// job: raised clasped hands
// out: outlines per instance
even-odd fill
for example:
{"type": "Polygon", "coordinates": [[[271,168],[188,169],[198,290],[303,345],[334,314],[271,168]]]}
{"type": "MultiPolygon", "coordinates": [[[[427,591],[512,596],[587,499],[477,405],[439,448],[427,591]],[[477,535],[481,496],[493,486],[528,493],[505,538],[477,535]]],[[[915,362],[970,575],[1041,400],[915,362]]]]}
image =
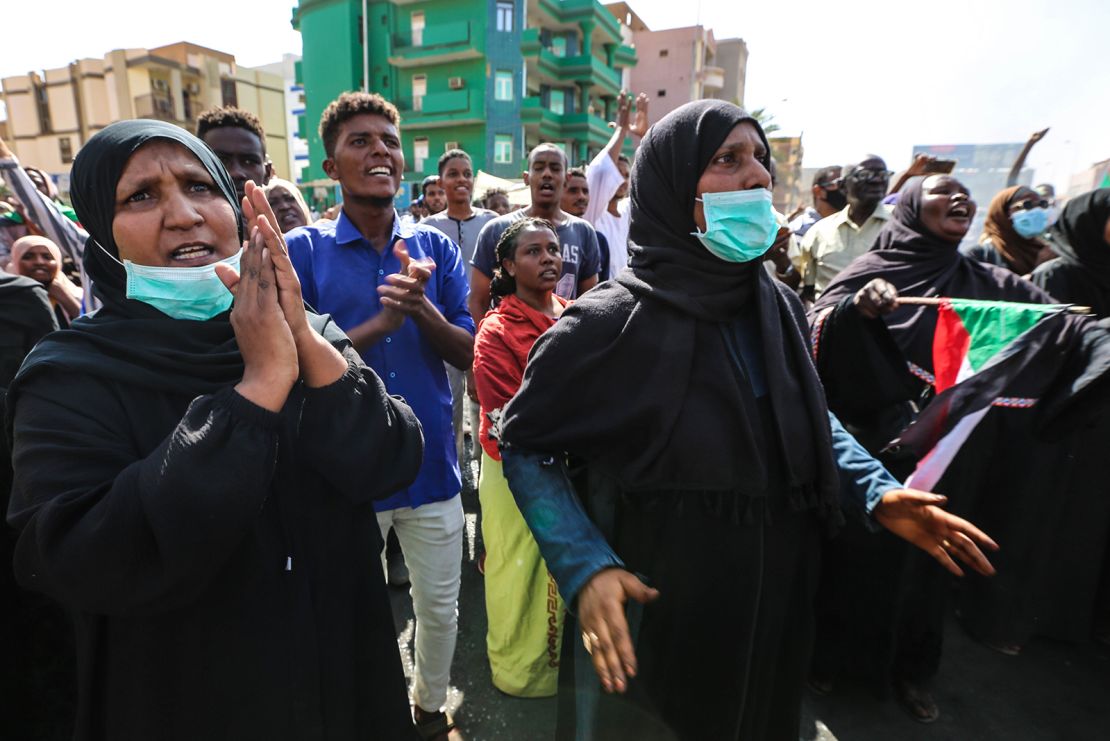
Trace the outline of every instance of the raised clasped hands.
{"type": "Polygon", "coordinates": [[[338,378],[346,368],[346,361],[328,342],[311,328],[303,302],[300,283],[275,217],[262,189],[248,180],[242,205],[248,233],[238,273],[226,263],[216,264],[216,273],[235,298],[230,318],[244,361],[244,377],[237,389],[250,400],[273,411],[279,411],[294,384],[301,375],[310,386],[324,386],[338,378]]]}
{"type": "Polygon", "coordinates": [[[382,308],[381,317],[387,322],[390,329],[395,330],[402,325],[407,316],[420,323],[429,314],[430,304],[425,293],[425,287],[436,266],[434,261],[429,258],[412,259],[403,239],[398,239],[393,246],[393,253],[398,259],[401,265],[400,272],[386,276],[385,283],[377,288],[382,308]]]}

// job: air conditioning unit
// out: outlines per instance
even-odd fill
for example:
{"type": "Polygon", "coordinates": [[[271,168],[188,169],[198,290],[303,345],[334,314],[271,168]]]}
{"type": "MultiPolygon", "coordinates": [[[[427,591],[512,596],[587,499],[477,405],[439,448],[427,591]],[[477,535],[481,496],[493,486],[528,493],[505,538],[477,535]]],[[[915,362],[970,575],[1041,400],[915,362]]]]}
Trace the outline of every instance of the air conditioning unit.
{"type": "Polygon", "coordinates": [[[190,95],[198,95],[200,92],[200,88],[199,84],[194,82],[188,84],[187,89],[190,95]]]}
{"type": "Polygon", "coordinates": [[[449,141],[445,143],[444,152],[460,148],[457,141],[449,141]]]}
{"type": "Polygon", "coordinates": [[[153,85],[154,89],[160,91],[164,91],[168,90],[168,86],[164,80],[158,79],[153,80],[153,85]]]}
{"type": "Polygon", "coordinates": [[[465,87],[465,83],[464,78],[460,77],[451,77],[448,82],[450,89],[455,90],[461,89],[465,87]]]}

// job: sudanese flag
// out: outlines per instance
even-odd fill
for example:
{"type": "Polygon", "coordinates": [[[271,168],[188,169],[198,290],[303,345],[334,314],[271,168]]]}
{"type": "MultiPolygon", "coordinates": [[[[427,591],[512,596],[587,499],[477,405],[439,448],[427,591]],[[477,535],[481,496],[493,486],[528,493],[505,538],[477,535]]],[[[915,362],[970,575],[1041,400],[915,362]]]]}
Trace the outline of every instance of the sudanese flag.
{"type": "Polygon", "coordinates": [[[932,490],[971,433],[992,406],[1031,408],[1040,394],[1053,382],[1069,357],[1068,346],[1077,340],[1078,334],[1067,331],[1068,306],[955,299],[946,299],[940,304],[933,345],[936,396],[909,427],[890,446],[907,447],[917,455],[918,464],[905,486],[925,490],[932,490]],[[1019,386],[1022,394],[1016,397],[1014,389],[1019,386]],[[1061,346],[1061,338],[1072,339],[1061,346]]]}

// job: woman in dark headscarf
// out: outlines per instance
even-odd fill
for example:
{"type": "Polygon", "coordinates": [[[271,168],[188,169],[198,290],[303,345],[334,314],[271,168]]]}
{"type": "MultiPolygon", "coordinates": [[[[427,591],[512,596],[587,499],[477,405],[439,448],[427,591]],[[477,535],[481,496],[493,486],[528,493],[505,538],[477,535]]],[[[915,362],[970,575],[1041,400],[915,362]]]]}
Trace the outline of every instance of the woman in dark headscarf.
{"type": "MultiPolygon", "coordinates": [[[[933,339],[937,316],[936,307],[897,304],[898,297],[947,297],[1051,304],[1050,296],[1008,270],[962,256],[957,249],[975,214],[975,205],[965,187],[953,177],[935,176],[911,181],[872,250],[853,261],[826,289],[812,311],[812,333],[816,363],[833,412],[899,478],[906,479],[918,461],[900,449],[879,452],[898,435],[933,396],[933,339]]],[[[916,720],[929,723],[940,714],[928,688],[940,662],[947,577],[894,540],[850,527],[827,548],[818,601],[818,630],[812,685],[827,692],[832,677],[862,673],[883,681],[892,678],[897,697],[916,720]]],[[[1033,581],[1046,573],[1045,555],[1057,533],[1043,527],[1054,515],[1058,499],[1050,494],[1066,474],[1067,444],[1037,439],[1037,416],[1028,409],[995,407],[981,422],[936,487],[960,513],[970,514],[1010,548],[1000,553],[1000,576],[965,590],[964,617],[972,631],[991,646],[1011,652],[1028,638],[1039,615],[1030,605],[1033,581]]],[[[1015,386],[1012,396],[1034,396],[1015,386]]]]}
{"type": "Polygon", "coordinates": [[[21,585],[56,598],[76,620],[79,677],[76,739],[227,738],[307,739],[406,738],[413,733],[385,586],[370,574],[381,545],[371,501],[413,480],[423,453],[419,427],[409,407],[390,397],[329,319],[308,312],[264,193],[249,183],[241,215],[231,180],[211,150],[187,132],[169,124],[143,120],[115,123],[92,137],[76,158],[71,177],[73,204],[91,236],[84,259],[104,308],[43,340],[31,353],[9,391],[7,424],[13,433],[14,486],[7,520],[20,531],[14,568],[21,585]]]}
{"type": "MultiPolygon", "coordinates": [[[[1041,265],[1033,272],[1032,281],[1059,301],[1090,306],[1097,317],[1110,317],[1110,188],[1101,188],[1070,199],[1050,233],[1053,250],[1060,256],[1041,265]]],[[[1076,439],[1081,448],[1076,450],[1077,467],[1081,467],[1073,478],[1076,487],[1101,488],[1099,495],[1102,500],[1110,499],[1102,483],[1109,479],[1105,453],[1110,436],[1109,421],[1096,426],[1090,425],[1076,439]]],[[[1095,609],[1096,635],[1102,642],[1110,644],[1110,546],[1102,570],[1102,582],[1095,609]]],[[[1084,617],[1089,609],[1089,604],[1070,611],[1076,618],[1078,631],[1085,631],[1084,617]]],[[[1075,507],[1075,518],[1088,518],[1090,513],[1075,507]]],[[[1098,543],[1078,544],[1093,553],[1098,543]]],[[[1064,595],[1057,595],[1058,599],[1049,603],[1059,605],[1064,595]]],[[[1074,601],[1070,600],[1064,604],[1074,607],[1074,601]]]]}
{"type": "Polygon", "coordinates": [[[1033,272],[1032,281],[1058,300],[1092,307],[1095,314],[1101,317],[1110,316],[1110,188],[1101,188],[1070,199],[1050,233],[1056,258],[1041,265],[1033,272]]]}
{"type": "Polygon", "coordinates": [[[991,200],[980,239],[978,244],[960,250],[965,256],[1000,267],[1006,268],[1021,276],[1028,276],[1036,266],[1053,255],[1047,244],[1040,239],[1050,225],[1048,202],[1032,189],[1024,186],[1013,186],[1000,192],[991,200]]]}
{"type": "Polygon", "coordinates": [[[990,568],[969,536],[990,541],[966,523],[936,508],[932,495],[904,490],[830,417],[809,353],[800,301],[764,271],[760,259],[773,242],[777,227],[770,203],[769,148],[759,124],[734,104],[701,100],[681,107],[657,123],[644,138],[631,177],[633,259],[626,271],[580,298],[534,346],[521,389],[503,410],[504,469],[512,490],[567,603],[576,611],[581,640],[566,640],[560,678],[574,681],[576,691],[561,694],[560,737],[618,739],[797,739],[801,687],[808,654],[820,530],[840,520],[840,478],[853,508],[875,518],[954,567],[941,543],[985,572],[990,568]],[[581,463],[576,494],[564,472],[565,460],[581,463]],[[631,630],[623,609],[630,600],[631,630]]]}

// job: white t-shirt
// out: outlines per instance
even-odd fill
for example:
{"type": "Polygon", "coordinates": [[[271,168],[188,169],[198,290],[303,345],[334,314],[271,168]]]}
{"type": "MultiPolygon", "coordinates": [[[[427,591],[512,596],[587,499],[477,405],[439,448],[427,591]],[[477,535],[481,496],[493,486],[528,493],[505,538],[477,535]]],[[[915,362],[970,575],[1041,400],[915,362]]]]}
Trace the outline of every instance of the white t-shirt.
{"type": "Polygon", "coordinates": [[[617,204],[619,216],[615,216],[608,211],[609,203],[624,182],[624,178],[608,153],[601,151],[591,162],[586,171],[590,198],[584,218],[594,226],[595,230],[604,235],[609,245],[609,255],[608,276],[602,276],[601,279],[614,276],[628,264],[628,238],[630,222],[630,199],[624,198],[617,204]]]}

